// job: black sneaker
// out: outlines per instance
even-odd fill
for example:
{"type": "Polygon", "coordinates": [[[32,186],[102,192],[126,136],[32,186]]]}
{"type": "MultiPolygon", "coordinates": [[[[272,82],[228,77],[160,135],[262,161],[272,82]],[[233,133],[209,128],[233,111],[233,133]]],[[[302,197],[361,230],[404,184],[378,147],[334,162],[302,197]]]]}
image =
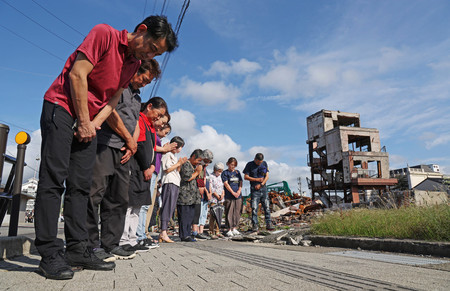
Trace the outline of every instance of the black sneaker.
{"type": "Polygon", "coordinates": [[[257,225],[253,225],[252,228],[252,232],[258,232],[259,231],[259,227],[257,225]]]}
{"type": "MultiPolygon", "coordinates": [[[[134,251],[134,250],[129,249],[125,249],[124,246],[118,246],[113,249],[112,249],[110,253],[118,260],[133,259],[136,255],[134,251]]],[[[131,245],[126,245],[128,246],[132,249],[131,245]]]]}
{"type": "Polygon", "coordinates": [[[111,254],[106,252],[103,248],[94,248],[93,251],[96,256],[101,260],[102,260],[106,262],[113,262],[116,260],[115,256],[111,254]]]}
{"type": "Polygon", "coordinates": [[[275,230],[275,228],[272,223],[267,223],[266,225],[266,229],[269,231],[271,231],[275,230]]]}
{"type": "Polygon", "coordinates": [[[146,252],[150,249],[149,248],[140,244],[135,244],[137,245],[133,246],[133,250],[137,253],[142,252],[146,252]]]}
{"type": "Polygon", "coordinates": [[[190,236],[186,237],[181,240],[184,242],[194,242],[198,241],[190,236]]]}
{"type": "Polygon", "coordinates": [[[74,275],[74,273],[69,265],[65,260],[63,251],[62,250],[48,257],[42,257],[39,265],[39,269],[42,273],[47,279],[59,280],[63,280],[72,279],[74,275]]]}
{"type": "Polygon", "coordinates": [[[195,238],[202,240],[205,240],[210,239],[210,238],[202,234],[198,233],[196,236],[195,234],[195,238]]]}
{"type": "Polygon", "coordinates": [[[140,244],[142,246],[146,247],[150,249],[152,249],[160,247],[160,245],[159,244],[154,242],[153,239],[147,238],[146,239],[139,241],[138,244],[140,244]]]}
{"type": "Polygon", "coordinates": [[[70,266],[75,267],[80,267],[85,269],[96,270],[113,270],[115,267],[115,262],[105,262],[97,257],[94,253],[92,248],[87,247],[84,243],[80,243],[66,249],[66,259],[70,266]]]}

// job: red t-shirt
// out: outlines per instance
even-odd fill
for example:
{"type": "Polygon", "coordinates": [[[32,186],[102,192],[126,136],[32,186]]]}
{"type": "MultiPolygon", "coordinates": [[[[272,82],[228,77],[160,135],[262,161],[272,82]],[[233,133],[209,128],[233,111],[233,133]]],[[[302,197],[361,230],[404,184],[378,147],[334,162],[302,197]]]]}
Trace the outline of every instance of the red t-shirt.
{"type": "Polygon", "coordinates": [[[88,106],[91,120],[108,102],[117,91],[121,88],[127,88],[131,79],[137,71],[140,65],[140,61],[133,56],[127,58],[128,40],[126,30],[119,31],[106,24],[99,24],[94,27],[74,53],[73,52],[66,62],[62,72],[56,79],[45,94],[44,99],[52,103],[57,103],[64,108],[74,117],[76,117],[71,97],[69,74],[75,61],[78,51],[84,53],[89,61],[95,66],[87,78],[88,84],[88,106]]]}
{"type": "MultiPolygon", "coordinates": [[[[150,129],[151,133],[154,135],[155,141],[156,141],[156,131],[153,125],[149,120],[144,113],[141,112],[140,114],[139,121],[139,125],[140,131],[138,139],[138,142],[145,141],[146,139],[146,124],[150,129]]],[[[154,150],[156,150],[156,142],[154,144],[154,150]]]]}

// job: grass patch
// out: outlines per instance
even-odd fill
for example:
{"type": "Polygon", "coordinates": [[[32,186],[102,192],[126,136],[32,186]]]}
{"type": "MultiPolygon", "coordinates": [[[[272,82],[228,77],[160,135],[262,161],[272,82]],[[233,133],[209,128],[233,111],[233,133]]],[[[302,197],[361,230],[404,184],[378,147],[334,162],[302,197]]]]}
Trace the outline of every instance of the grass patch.
{"type": "Polygon", "coordinates": [[[354,236],[386,238],[410,239],[434,241],[450,241],[450,205],[437,205],[428,207],[418,207],[412,206],[395,209],[354,209],[346,211],[339,211],[330,213],[314,220],[311,227],[312,233],[321,235],[354,236]]]}

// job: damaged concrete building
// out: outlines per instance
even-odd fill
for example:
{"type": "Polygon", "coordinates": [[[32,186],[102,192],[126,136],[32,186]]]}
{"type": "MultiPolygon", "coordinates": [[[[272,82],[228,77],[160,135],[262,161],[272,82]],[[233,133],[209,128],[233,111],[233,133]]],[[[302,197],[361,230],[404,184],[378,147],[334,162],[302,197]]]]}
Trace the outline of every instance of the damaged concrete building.
{"type": "Polygon", "coordinates": [[[360,115],[356,113],[349,113],[327,110],[322,110],[306,118],[308,138],[307,143],[309,147],[308,164],[311,169],[311,177],[308,181],[313,199],[317,194],[324,201],[331,204],[331,196],[341,194],[346,202],[360,203],[362,199],[366,199],[367,192],[374,190],[386,190],[386,186],[391,186],[397,184],[397,179],[390,178],[389,171],[389,157],[387,152],[381,148],[380,142],[379,131],[373,128],[364,128],[360,126],[360,115]]]}

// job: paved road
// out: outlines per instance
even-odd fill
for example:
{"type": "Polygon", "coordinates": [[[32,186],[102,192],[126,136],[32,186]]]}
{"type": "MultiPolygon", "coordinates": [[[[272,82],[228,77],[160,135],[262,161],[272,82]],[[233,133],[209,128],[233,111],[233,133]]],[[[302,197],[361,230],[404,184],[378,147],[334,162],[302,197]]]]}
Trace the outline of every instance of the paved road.
{"type": "MultiPolygon", "coordinates": [[[[188,243],[163,244],[160,248],[138,254],[134,260],[116,261],[116,270],[107,272],[84,270],[75,274],[74,279],[67,281],[59,281],[47,280],[36,272],[40,257],[33,255],[0,262],[0,290],[110,290],[114,289],[123,290],[276,290],[354,290],[360,289],[385,290],[450,290],[450,260],[445,260],[441,265],[429,265],[413,266],[395,262],[382,262],[371,259],[366,259],[337,255],[338,252],[347,251],[342,249],[291,246],[277,246],[265,244],[244,243],[220,240],[188,243]]],[[[416,256],[404,256],[405,258],[420,259],[416,256]]],[[[376,256],[378,253],[359,252],[376,256]]]]}

